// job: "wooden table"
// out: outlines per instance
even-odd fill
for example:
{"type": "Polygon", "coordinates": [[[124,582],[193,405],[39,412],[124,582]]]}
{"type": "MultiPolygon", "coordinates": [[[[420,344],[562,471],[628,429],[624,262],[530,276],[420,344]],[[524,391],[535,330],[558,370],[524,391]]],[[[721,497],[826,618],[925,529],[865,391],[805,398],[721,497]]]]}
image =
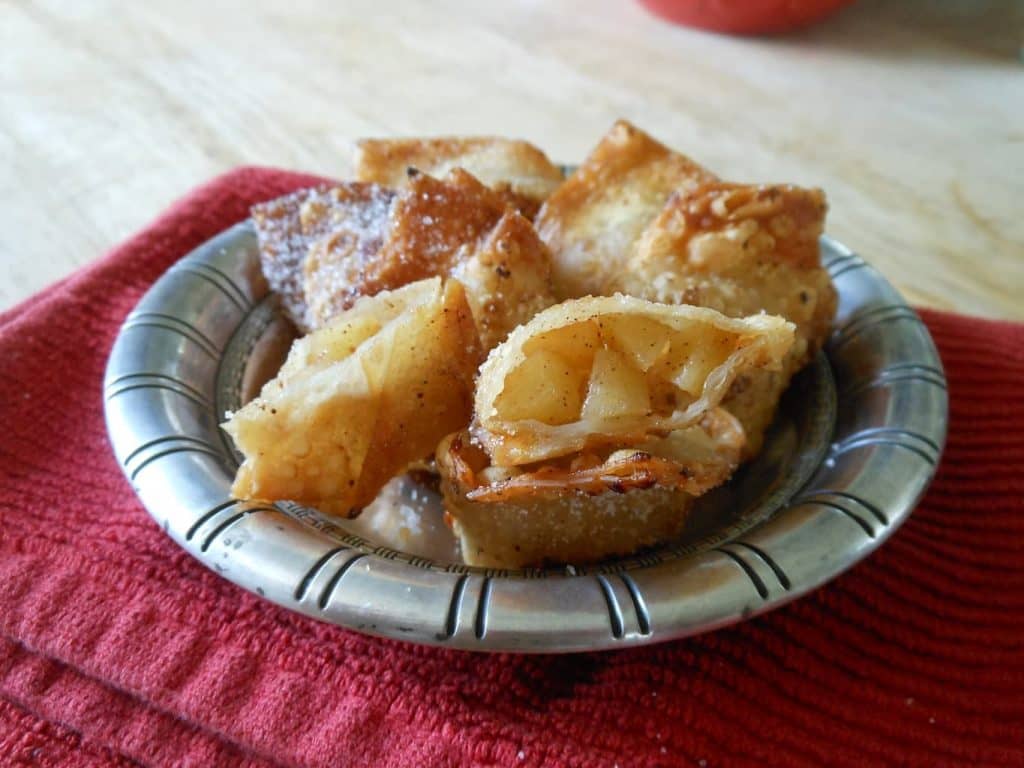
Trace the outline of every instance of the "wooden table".
{"type": "Polygon", "coordinates": [[[675,27],[653,18],[630,0],[557,0],[492,3],[448,0],[413,5],[384,0],[338,3],[323,0],[255,1],[231,13],[207,1],[136,3],[7,0],[0,12],[0,259],[0,308],[6,307],[103,253],[197,183],[238,164],[264,164],[343,175],[353,139],[371,134],[501,133],[538,142],[556,160],[580,159],[616,117],[625,116],[728,178],[820,185],[830,197],[829,231],[880,267],[916,303],[991,316],[1024,319],[1024,72],[1021,57],[1024,5],[1015,2],[863,1],[820,27],[782,39],[733,39],[675,27]]]}

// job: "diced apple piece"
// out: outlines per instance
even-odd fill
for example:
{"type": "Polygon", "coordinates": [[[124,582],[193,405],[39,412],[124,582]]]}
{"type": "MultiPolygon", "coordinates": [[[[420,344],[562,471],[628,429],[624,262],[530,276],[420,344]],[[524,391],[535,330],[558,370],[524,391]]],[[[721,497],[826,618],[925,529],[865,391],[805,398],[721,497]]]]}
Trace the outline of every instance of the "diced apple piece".
{"type": "Polygon", "coordinates": [[[646,318],[624,315],[614,315],[600,320],[601,334],[606,343],[631,357],[638,368],[645,372],[649,370],[669,352],[671,330],[661,323],[646,318]]]}
{"type": "Polygon", "coordinates": [[[622,416],[643,416],[650,412],[650,399],[645,376],[624,354],[610,349],[600,349],[595,356],[590,378],[588,392],[582,408],[582,420],[604,420],[622,416]]]}
{"type": "Polygon", "coordinates": [[[548,333],[541,334],[530,340],[524,348],[524,352],[529,355],[541,350],[550,351],[562,357],[574,368],[589,370],[595,353],[602,347],[601,335],[596,323],[591,320],[584,320],[548,333]]]}
{"type": "Polygon", "coordinates": [[[508,375],[502,392],[496,404],[503,418],[511,420],[533,420],[552,425],[566,424],[578,420],[582,408],[586,381],[587,368],[583,373],[564,356],[546,349],[540,349],[528,357],[508,375]]]}
{"type": "Polygon", "coordinates": [[[700,397],[707,378],[711,371],[722,364],[735,349],[735,337],[713,330],[705,329],[700,335],[677,333],[672,340],[671,351],[663,363],[666,378],[682,391],[694,397],[700,397]]]}
{"type": "Polygon", "coordinates": [[[673,384],[684,392],[695,397],[699,396],[703,390],[704,383],[707,379],[707,375],[714,366],[703,355],[695,354],[688,359],[677,371],[672,380],[673,384]]]}

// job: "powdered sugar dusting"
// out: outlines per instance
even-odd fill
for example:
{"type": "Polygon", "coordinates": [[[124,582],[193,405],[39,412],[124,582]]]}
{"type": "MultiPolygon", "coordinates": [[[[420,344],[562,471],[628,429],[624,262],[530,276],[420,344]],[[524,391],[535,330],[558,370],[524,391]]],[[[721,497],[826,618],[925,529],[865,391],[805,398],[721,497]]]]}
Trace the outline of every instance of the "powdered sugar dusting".
{"type": "Polygon", "coordinates": [[[314,325],[320,325],[331,317],[351,306],[358,297],[367,293],[361,287],[361,276],[378,255],[390,229],[392,210],[397,194],[392,190],[369,183],[336,188],[331,191],[330,224],[325,232],[309,246],[309,255],[305,265],[305,291],[310,307],[311,318],[314,325]]]}
{"type": "Polygon", "coordinates": [[[306,291],[305,267],[312,245],[320,239],[343,229],[352,235],[364,250],[376,253],[382,239],[381,226],[387,222],[387,211],[396,193],[379,185],[360,183],[346,183],[331,187],[325,186],[302,190],[253,207],[251,211],[258,237],[262,270],[272,290],[280,295],[286,312],[301,331],[309,331],[314,324],[309,305],[313,303],[306,291]]]}

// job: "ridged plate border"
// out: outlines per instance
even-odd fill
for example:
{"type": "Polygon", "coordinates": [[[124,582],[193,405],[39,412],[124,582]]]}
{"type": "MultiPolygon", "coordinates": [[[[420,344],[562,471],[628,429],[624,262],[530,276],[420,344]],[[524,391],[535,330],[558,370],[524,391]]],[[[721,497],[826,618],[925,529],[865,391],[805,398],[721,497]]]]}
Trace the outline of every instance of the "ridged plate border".
{"type": "Polygon", "coordinates": [[[820,586],[872,552],[907,518],[931,480],[944,445],[947,419],[947,388],[941,363],[924,323],[877,270],[833,239],[822,238],[823,259],[841,295],[835,328],[826,350],[836,381],[839,401],[834,443],[806,486],[767,520],[719,547],[624,570],[613,565],[574,572],[504,572],[440,565],[368,543],[315,512],[291,505],[254,505],[235,502],[227,496],[236,461],[229,442],[218,427],[218,374],[225,352],[240,346],[233,337],[253,312],[266,312],[267,289],[259,269],[254,230],[245,222],[214,238],[180,261],[154,284],[125,322],[110,355],[103,389],[108,430],[119,463],[148,511],[182,548],[229,580],[272,601],[313,617],[366,633],[455,648],[493,651],[562,652],[617,648],[662,641],[710,630],[769,610],[820,586]]]}

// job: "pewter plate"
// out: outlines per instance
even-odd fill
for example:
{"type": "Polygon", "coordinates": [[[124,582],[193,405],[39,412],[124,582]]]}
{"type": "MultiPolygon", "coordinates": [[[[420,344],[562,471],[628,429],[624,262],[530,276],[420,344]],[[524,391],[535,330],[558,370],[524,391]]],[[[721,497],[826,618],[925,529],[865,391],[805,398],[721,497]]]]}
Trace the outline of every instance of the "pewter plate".
{"type": "Polygon", "coordinates": [[[946,437],[947,394],[942,365],[926,328],[893,287],[871,266],[833,239],[822,238],[823,258],[841,296],[834,332],[823,354],[793,382],[761,457],[701,503],[682,539],[662,548],[597,566],[509,571],[464,566],[442,521],[437,494],[409,478],[396,479],[358,521],[342,521],[294,504],[249,504],[232,501],[227,492],[239,459],[230,440],[217,426],[226,411],[240,408],[278,368],[293,337],[261,275],[253,227],[243,222],[188,254],[157,281],[124,323],[108,361],[104,391],[108,431],[119,463],[148,511],[182,548],[229,580],[272,601],[312,617],[371,634],[448,647],[486,651],[561,652],[618,648],[668,640],[714,629],[769,610],[820,586],[872,552],[907,518],[933,476],[946,437]]]}

